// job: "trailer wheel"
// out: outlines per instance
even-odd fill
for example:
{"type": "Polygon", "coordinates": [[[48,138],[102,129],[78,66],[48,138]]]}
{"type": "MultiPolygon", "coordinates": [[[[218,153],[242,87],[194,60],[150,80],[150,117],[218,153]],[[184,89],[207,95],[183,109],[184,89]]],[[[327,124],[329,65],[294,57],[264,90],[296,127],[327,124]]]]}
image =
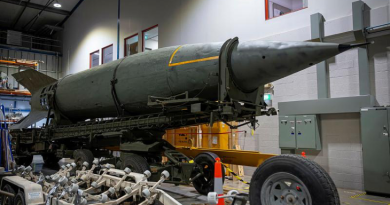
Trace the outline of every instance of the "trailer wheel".
{"type": "Polygon", "coordinates": [[[33,160],[33,155],[28,155],[26,156],[19,156],[16,158],[15,159],[17,165],[22,165],[27,166],[31,165],[31,164],[33,160]]]}
{"type": "MultiPolygon", "coordinates": [[[[203,175],[194,179],[192,183],[195,189],[201,194],[206,195],[210,192],[214,192],[214,165],[216,161],[215,159],[219,157],[215,154],[210,152],[206,152],[200,154],[195,157],[194,162],[202,169],[203,175]]],[[[197,168],[192,172],[191,177],[192,178],[196,177],[199,173],[201,173],[199,169],[197,168]]],[[[225,170],[223,166],[221,164],[222,168],[222,176],[225,176],[225,170]]],[[[222,177],[223,183],[225,178],[226,177],[222,177]]]]}
{"type": "MultiPolygon", "coordinates": [[[[1,200],[1,204],[4,205],[13,205],[14,201],[14,198],[6,196],[2,196],[1,200]]],[[[5,191],[11,193],[15,195],[15,190],[8,184],[4,186],[3,189],[5,191]]]]}
{"type": "Polygon", "coordinates": [[[49,154],[43,154],[42,157],[44,161],[44,164],[49,167],[57,167],[59,166],[58,163],[60,159],[61,158],[56,157],[56,155],[51,153],[49,154]]]}
{"type": "Polygon", "coordinates": [[[281,155],[270,158],[257,168],[253,176],[250,184],[249,197],[251,203],[262,205],[267,205],[284,204],[288,205],[292,204],[309,205],[340,205],[340,202],[337,190],[330,176],[316,163],[308,159],[295,155],[281,155]]]}
{"type": "Polygon", "coordinates": [[[25,200],[25,195],[23,191],[21,191],[15,196],[14,201],[14,205],[26,205],[25,200]]]}
{"type": "Polygon", "coordinates": [[[144,173],[144,171],[149,170],[150,170],[150,167],[146,159],[139,155],[130,153],[132,154],[126,154],[126,155],[125,159],[121,162],[121,169],[125,169],[126,167],[130,168],[133,172],[140,173],[144,173]]]}
{"type": "Polygon", "coordinates": [[[88,162],[89,166],[89,167],[86,168],[90,168],[94,159],[94,157],[91,151],[87,149],[78,149],[73,152],[73,157],[77,166],[77,169],[81,169],[83,165],[84,162],[88,162]]]}

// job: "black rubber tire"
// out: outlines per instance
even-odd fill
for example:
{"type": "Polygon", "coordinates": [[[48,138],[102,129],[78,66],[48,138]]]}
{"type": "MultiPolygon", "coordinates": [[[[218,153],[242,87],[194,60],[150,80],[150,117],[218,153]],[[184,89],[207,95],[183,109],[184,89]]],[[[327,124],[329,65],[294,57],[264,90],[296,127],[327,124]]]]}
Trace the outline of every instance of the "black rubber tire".
{"type": "Polygon", "coordinates": [[[145,172],[146,170],[150,170],[150,167],[146,159],[143,157],[139,155],[135,154],[126,154],[126,158],[121,162],[121,169],[125,169],[127,167],[131,169],[133,171],[131,172],[141,173],[141,174],[145,172]]]}
{"type": "Polygon", "coordinates": [[[58,161],[59,163],[60,158],[56,157],[55,154],[49,153],[51,154],[43,154],[42,156],[45,166],[50,167],[57,167],[59,166],[58,161]]]}
{"type": "Polygon", "coordinates": [[[14,201],[14,205],[26,205],[25,200],[25,195],[23,191],[19,191],[17,195],[15,196],[14,201]]]}
{"type": "Polygon", "coordinates": [[[334,195],[335,201],[338,203],[335,205],[340,205],[340,198],[338,193],[337,188],[334,182],[331,178],[329,174],[325,171],[325,169],[315,162],[311,160],[308,161],[314,165],[312,166],[316,166],[324,177],[326,177],[327,180],[330,185],[331,191],[332,193],[336,193],[334,195]]]}
{"type": "MultiPolygon", "coordinates": [[[[207,169],[205,170],[204,171],[204,177],[200,177],[194,180],[192,183],[194,187],[199,193],[203,195],[207,195],[209,192],[213,192],[214,190],[214,165],[216,161],[215,159],[219,156],[215,154],[210,152],[205,152],[196,156],[194,160],[195,163],[204,167],[207,165],[207,169]]],[[[222,164],[221,163],[222,175],[222,180],[224,183],[225,177],[225,170],[222,164]]],[[[191,177],[191,178],[195,177],[198,173],[199,172],[192,172],[191,177]]]]}
{"type": "Polygon", "coordinates": [[[82,164],[85,162],[88,162],[89,166],[89,167],[86,168],[89,169],[92,165],[94,158],[94,157],[91,151],[87,149],[77,149],[79,150],[75,150],[73,153],[74,162],[76,163],[78,171],[79,170],[82,168],[82,164]]]}
{"type": "Polygon", "coordinates": [[[273,157],[267,160],[257,168],[252,177],[249,192],[249,199],[251,204],[260,205],[268,205],[266,204],[262,204],[261,199],[261,191],[263,185],[267,178],[276,173],[285,172],[293,175],[300,179],[305,185],[309,191],[312,201],[312,205],[340,205],[339,195],[333,181],[323,168],[322,168],[316,163],[300,156],[287,154],[273,157]]]}
{"type": "MultiPolygon", "coordinates": [[[[14,198],[10,197],[2,196],[1,201],[1,205],[13,205],[14,203],[14,198]]],[[[6,184],[3,188],[2,190],[13,194],[16,195],[15,190],[8,184],[6,184]]]]}
{"type": "Polygon", "coordinates": [[[22,165],[27,166],[31,165],[31,164],[33,160],[33,155],[27,155],[29,156],[25,156],[16,158],[16,160],[15,160],[18,166],[19,164],[19,166],[22,165]]]}

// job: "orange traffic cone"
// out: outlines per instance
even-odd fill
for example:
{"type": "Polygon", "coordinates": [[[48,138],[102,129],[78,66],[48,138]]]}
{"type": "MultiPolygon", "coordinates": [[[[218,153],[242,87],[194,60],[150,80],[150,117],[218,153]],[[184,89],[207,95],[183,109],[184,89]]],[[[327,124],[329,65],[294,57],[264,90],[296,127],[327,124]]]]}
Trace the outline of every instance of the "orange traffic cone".
{"type": "Polygon", "coordinates": [[[307,153],[303,152],[301,154],[302,157],[306,158],[306,154],[307,153]]]}
{"type": "MultiPolygon", "coordinates": [[[[223,196],[223,181],[222,177],[225,177],[223,176],[222,175],[222,165],[220,161],[220,158],[216,158],[216,160],[214,170],[214,193],[215,191],[218,195],[219,196],[223,196]]],[[[219,198],[217,204],[220,205],[225,205],[225,203],[224,198],[219,198]]]]}

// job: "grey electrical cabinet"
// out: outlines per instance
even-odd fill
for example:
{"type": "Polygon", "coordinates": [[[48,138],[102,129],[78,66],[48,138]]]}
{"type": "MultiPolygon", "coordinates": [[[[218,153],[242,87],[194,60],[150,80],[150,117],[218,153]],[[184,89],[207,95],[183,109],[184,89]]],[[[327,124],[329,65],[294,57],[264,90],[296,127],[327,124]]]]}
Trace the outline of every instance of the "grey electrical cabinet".
{"type": "Polygon", "coordinates": [[[312,149],[321,150],[321,143],[317,118],[315,115],[303,115],[299,116],[296,116],[296,128],[297,148],[300,149],[312,149]]]}
{"type": "Polygon", "coordinates": [[[319,132],[319,127],[316,115],[299,115],[295,116],[279,116],[279,145],[281,149],[312,149],[321,150],[322,146],[321,145],[321,140],[319,132]]]}
{"type": "Polygon", "coordinates": [[[295,124],[295,116],[280,116],[279,119],[280,123],[279,124],[279,137],[280,135],[279,144],[280,148],[295,148],[296,146],[295,124]]]}
{"type": "Polygon", "coordinates": [[[364,187],[367,192],[383,194],[390,194],[390,145],[389,130],[390,108],[380,107],[374,108],[365,108],[361,109],[361,132],[363,152],[364,187]]]}

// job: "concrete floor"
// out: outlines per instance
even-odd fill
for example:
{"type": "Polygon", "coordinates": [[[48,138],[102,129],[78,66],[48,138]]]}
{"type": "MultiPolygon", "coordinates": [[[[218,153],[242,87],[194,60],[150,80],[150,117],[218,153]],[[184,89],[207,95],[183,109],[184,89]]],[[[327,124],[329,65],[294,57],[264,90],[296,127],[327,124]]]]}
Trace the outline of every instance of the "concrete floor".
{"type": "MultiPolygon", "coordinates": [[[[390,197],[384,197],[368,195],[363,191],[342,189],[338,189],[341,205],[390,205],[390,197]]],[[[170,194],[170,195],[184,205],[206,205],[207,197],[199,194],[192,186],[176,186],[172,184],[164,184],[161,188],[163,190],[170,194]]],[[[226,192],[230,190],[236,190],[242,193],[249,193],[249,185],[243,183],[239,181],[235,181],[226,179],[224,185],[224,189],[226,192]]],[[[47,174],[52,174],[57,171],[49,168],[43,167],[42,173],[47,174]]],[[[72,162],[72,160],[64,160],[64,159],[59,162],[60,165],[65,164],[72,162]]],[[[246,176],[243,180],[250,181],[251,176],[246,176]]]]}

